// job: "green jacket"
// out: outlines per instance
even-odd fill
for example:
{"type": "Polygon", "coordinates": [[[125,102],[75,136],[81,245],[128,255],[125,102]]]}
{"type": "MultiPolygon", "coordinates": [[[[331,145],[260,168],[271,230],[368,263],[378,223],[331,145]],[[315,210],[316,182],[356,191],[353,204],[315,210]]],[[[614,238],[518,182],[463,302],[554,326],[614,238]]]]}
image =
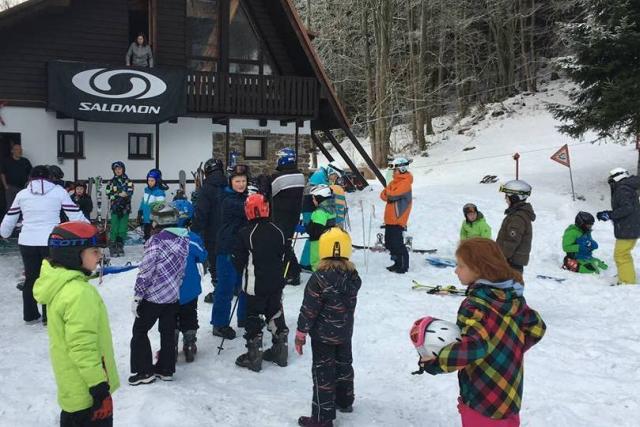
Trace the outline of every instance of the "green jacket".
{"type": "Polygon", "coordinates": [[[491,228],[485,219],[482,213],[478,212],[478,217],[475,222],[470,222],[465,219],[461,225],[460,236],[461,241],[471,238],[475,237],[479,237],[491,239],[492,237],[491,232],[491,228]]]}
{"type": "Polygon", "coordinates": [[[120,384],[114,357],[111,332],[106,308],[100,295],[82,272],[52,266],[45,260],[42,265],[40,276],[34,285],[33,294],[38,302],[47,306],[50,357],[58,388],[58,403],[65,412],[74,412],[86,409],[92,406],[93,400],[89,392],[89,388],[107,380],[112,394],[120,384]]]}
{"type": "Polygon", "coordinates": [[[321,203],[312,214],[310,222],[307,226],[307,231],[309,238],[310,259],[312,270],[315,271],[320,260],[319,253],[319,239],[322,234],[330,228],[336,225],[336,210],[334,202],[331,198],[321,203]]]}
{"type": "Polygon", "coordinates": [[[563,251],[569,254],[577,254],[579,250],[579,246],[576,242],[584,233],[579,227],[574,224],[568,226],[563,235],[562,241],[562,245],[563,251]]]}

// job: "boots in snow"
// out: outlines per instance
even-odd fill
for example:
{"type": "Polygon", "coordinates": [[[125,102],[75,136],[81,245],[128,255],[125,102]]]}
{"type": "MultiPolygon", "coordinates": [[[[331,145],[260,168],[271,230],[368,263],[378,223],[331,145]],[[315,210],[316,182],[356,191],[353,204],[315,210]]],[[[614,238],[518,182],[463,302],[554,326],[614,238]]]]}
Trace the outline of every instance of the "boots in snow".
{"type": "Polygon", "coordinates": [[[260,372],[262,365],[262,336],[261,334],[253,338],[247,340],[246,346],[248,351],[237,358],[235,364],[241,367],[247,368],[255,372],[260,372]]]}
{"type": "Polygon", "coordinates": [[[109,255],[113,258],[115,258],[119,256],[117,244],[117,242],[113,241],[111,242],[109,242],[109,255]]]}
{"type": "Polygon", "coordinates": [[[272,362],[282,367],[286,367],[288,363],[288,329],[279,333],[273,335],[272,340],[273,344],[271,348],[266,350],[263,355],[263,360],[272,362]]]}
{"type": "Polygon", "coordinates": [[[333,427],[333,422],[332,420],[326,421],[318,421],[310,417],[305,416],[301,416],[298,420],[298,425],[304,427],[333,427]]]}
{"type": "Polygon", "coordinates": [[[234,329],[229,326],[223,326],[219,327],[213,326],[212,331],[212,335],[222,337],[228,340],[232,340],[236,338],[236,333],[234,329]]]}
{"type": "Polygon", "coordinates": [[[185,357],[186,362],[190,363],[194,361],[197,350],[196,342],[197,340],[196,334],[196,330],[188,330],[183,333],[183,350],[185,357]]]}

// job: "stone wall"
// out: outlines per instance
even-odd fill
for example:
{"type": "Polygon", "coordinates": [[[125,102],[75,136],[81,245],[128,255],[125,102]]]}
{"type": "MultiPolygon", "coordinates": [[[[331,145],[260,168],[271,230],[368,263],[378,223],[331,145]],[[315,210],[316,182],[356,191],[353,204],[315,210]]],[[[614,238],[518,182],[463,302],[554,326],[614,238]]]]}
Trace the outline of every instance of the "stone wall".
{"type": "MultiPolygon", "coordinates": [[[[269,130],[257,129],[242,129],[242,133],[229,133],[229,148],[230,152],[234,150],[240,154],[238,158],[238,163],[249,165],[252,176],[257,176],[261,174],[272,174],[276,166],[276,157],[275,153],[280,149],[286,147],[295,148],[295,135],[273,133],[269,130]],[[262,160],[247,160],[244,158],[245,152],[244,139],[254,137],[266,138],[266,158],[262,160]]],[[[310,155],[312,148],[312,141],[310,135],[299,135],[298,166],[303,173],[308,174],[310,159],[310,155]]],[[[225,158],[225,133],[217,133],[214,135],[213,148],[213,157],[222,159],[225,158]]]]}

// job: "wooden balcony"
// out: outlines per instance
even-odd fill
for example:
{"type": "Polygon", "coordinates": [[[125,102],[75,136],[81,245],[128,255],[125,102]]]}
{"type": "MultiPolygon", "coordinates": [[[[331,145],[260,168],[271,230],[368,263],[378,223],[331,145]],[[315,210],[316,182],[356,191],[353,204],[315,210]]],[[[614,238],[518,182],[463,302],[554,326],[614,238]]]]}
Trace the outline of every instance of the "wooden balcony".
{"type": "Polygon", "coordinates": [[[317,80],[313,78],[278,76],[267,76],[189,71],[187,75],[187,113],[198,115],[215,115],[254,118],[277,119],[312,119],[318,117],[319,99],[319,88],[317,80]]]}

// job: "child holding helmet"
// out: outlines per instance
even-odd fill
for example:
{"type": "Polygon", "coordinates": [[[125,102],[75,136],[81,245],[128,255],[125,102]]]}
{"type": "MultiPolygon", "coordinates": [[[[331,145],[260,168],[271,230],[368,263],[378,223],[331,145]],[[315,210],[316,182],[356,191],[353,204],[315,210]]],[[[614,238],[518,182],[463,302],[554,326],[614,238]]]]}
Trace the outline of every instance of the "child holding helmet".
{"type": "Polygon", "coordinates": [[[420,369],[417,373],[427,372],[433,375],[449,372],[458,371],[460,390],[458,405],[463,427],[518,427],[523,388],[523,367],[524,353],[544,336],[546,326],[539,314],[528,306],[522,294],[523,288],[521,274],[510,266],[496,243],[486,238],[472,238],[461,242],[456,252],[457,266],[455,271],[461,283],[468,287],[467,294],[458,311],[456,324],[460,331],[460,338],[456,339],[455,334],[450,333],[444,338],[450,342],[442,348],[434,347],[430,341],[435,334],[416,333],[415,328],[421,325],[421,321],[415,322],[411,337],[421,356],[419,363],[420,369]]]}
{"type": "Polygon", "coordinates": [[[328,427],[333,425],[336,408],[341,412],[351,412],[354,399],[354,379],[351,344],[357,295],[361,285],[361,280],[350,258],[352,249],[350,236],[338,227],[333,227],[321,236],[319,242],[319,255],[321,260],[307,284],[298,320],[295,342],[296,352],[301,355],[306,341],[307,333],[311,338],[312,357],[313,397],[311,416],[303,416],[298,419],[299,426],[328,427]]]}

